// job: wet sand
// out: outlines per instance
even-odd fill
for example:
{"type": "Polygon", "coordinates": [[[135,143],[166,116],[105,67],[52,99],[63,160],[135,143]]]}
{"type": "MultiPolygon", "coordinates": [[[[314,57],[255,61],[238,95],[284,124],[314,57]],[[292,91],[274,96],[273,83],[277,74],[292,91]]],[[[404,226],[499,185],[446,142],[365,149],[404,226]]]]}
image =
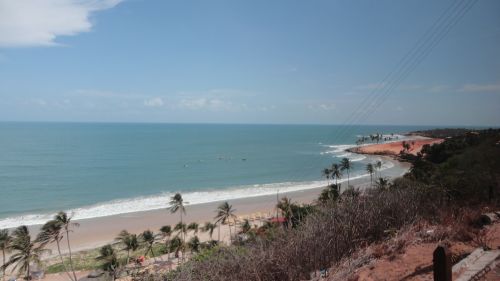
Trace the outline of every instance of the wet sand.
{"type": "MultiPolygon", "coordinates": [[[[161,226],[168,225],[173,226],[179,222],[179,213],[171,214],[167,208],[156,210],[132,213],[89,219],[77,220],[80,226],[71,233],[71,243],[73,252],[78,251],[96,248],[106,244],[112,242],[117,235],[121,230],[125,229],[132,233],[140,233],[145,230],[149,229],[157,232],[161,226]]],[[[278,198],[286,196],[292,199],[293,202],[302,203],[310,203],[314,201],[321,192],[322,188],[313,189],[248,198],[244,198],[231,200],[229,202],[236,211],[236,215],[248,215],[257,212],[276,212],[275,206],[278,198]]],[[[201,226],[204,222],[211,221],[213,222],[216,208],[222,202],[212,202],[203,204],[189,205],[186,206],[186,214],[182,216],[185,223],[198,222],[201,226]]],[[[398,162],[392,159],[386,158],[387,161],[391,161],[395,166],[382,171],[384,177],[398,177],[405,173],[409,168],[408,164],[398,162]]],[[[351,186],[358,188],[365,188],[369,186],[370,178],[367,176],[362,178],[356,179],[350,181],[351,186]]],[[[221,227],[221,240],[228,240],[228,225],[221,227]]],[[[31,232],[36,235],[40,227],[39,225],[30,226],[31,232]]],[[[209,239],[207,234],[199,233],[198,235],[202,241],[209,239]]],[[[68,251],[63,242],[62,249],[63,253],[68,251]]],[[[218,230],[214,230],[214,238],[217,238],[218,230]]],[[[346,186],[346,182],[341,185],[346,186]]],[[[169,202],[165,202],[166,207],[169,202]]]]}

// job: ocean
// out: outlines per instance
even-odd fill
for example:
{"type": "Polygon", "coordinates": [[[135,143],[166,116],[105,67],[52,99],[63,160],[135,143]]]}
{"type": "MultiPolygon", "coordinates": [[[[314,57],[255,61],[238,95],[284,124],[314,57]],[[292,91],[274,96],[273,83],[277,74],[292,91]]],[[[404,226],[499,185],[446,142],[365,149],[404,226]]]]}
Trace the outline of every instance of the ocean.
{"type": "MultiPolygon", "coordinates": [[[[187,202],[193,204],[320,187],[326,183],[320,171],[346,156],[353,161],[352,178],[367,176],[365,169],[366,163],[374,160],[365,156],[344,152],[346,148],[351,147],[359,136],[376,133],[397,134],[428,128],[423,126],[361,126],[289,125],[163,124],[45,123],[29,123],[7,122],[0,124],[0,229],[43,223],[59,210],[70,212],[78,219],[91,218],[124,213],[166,208],[170,197],[176,192],[181,192],[187,202]]],[[[391,162],[386,162],[383,167],[388,169],[391,162]]]]}

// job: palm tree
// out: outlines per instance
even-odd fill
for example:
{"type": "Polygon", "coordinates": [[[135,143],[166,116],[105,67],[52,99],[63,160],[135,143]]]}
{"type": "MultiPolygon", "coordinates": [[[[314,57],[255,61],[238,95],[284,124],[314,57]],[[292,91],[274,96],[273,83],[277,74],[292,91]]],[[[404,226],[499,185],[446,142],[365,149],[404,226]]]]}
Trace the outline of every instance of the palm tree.
{"type": "Polygon", "coordinates": [[[145,230],[140,236],[140,237],[142,241],[145,245],[146,249],[145,255],[149,255],[148,254],[150,251],[152,256],[153,256],[154,260],[156,260],[156,258],[153,247],[157,240],[157,238],[158,236],[154,234],[151,230],[145,230]]]}
{"type": "MultiPolygon", "coordinates": [[[[218,222],[224,224],[229,223],[229,221],[232,217],[233,219],[236,217],[234,213],[236,210],[232,208],[232,204],[231,206],[226,200],[224,203],[220,204],[217,210],[217,214],[215,218],[217,223],[218,222]]],[[[230,240],[231,241],[232,234],[231,231],[231,226],[228,224],[229,228],[230,240]]]]}
{"type": "Polygon", "coordinates": [[[136,234],[132,234],[125,230],[122,230],[119,234],[115,239],[117,241],[121,243],[124,247],[122,250],[127,252],[126,264],[129,264],[130,252],[132,251],[136,251],[139,247],[139,242],[138,238],[136,234]]]}
{"type": "Polygon", "coordinates": [[[245,219],[242,225],[241,226],[241,233],[246,233],[251,230],[251,225],[248,219],[245,219]]]}
{"type": "Polygon", "coordinates": [[[382,163],[380,160],[378,160],[375,165],[376,168],[379,172],[379,177],[383,177],[381,175],[380,169],[381,171],[382,163]]]}
{"type": "Polygon", "coordinates": [[[172,234],[172,229],[170,225],[164,225],[166,226],[162,226],[160,229],[161,234],[163,237],[168,239],[172,234]]]}
{"type": "Polygon", "coordinates": [[[327,185],[329,185],[329,181],[331,172],[330,169],[326,168],[322,170],[322,174],[327,180],[327,185]]]}
{"type": "Polygon", "coordinates": [[[293,204],[289,198],[285,196],[286,197],[281,198],[276,207],[282,212],[284,218],[285,216],[287,223],[290,222],[291,219],[293,215],[292,210],[292,204],[293,204]]]}
{"type": "Polygon", "coordinates": [[[382,190],[387,188],[389,183],[389,181],[388,180],[381,177],[376,181],[376,186],[381,189],[382,189],[382,190]]]}
{"type": "Polygon", "coordinates": [[[180,222],[176,224],[174,228],[174,231],[178,231],[181,236],[185,235],[186,233],[187,235],[187,228],[186,224],[180,222]]]}
{"type": "Polygon", "coordinates": [[[195,235],[196,236],[192,237],[188,243],[188,247],[190,248],[191,252],[199,252],[200,242],[199,238],[195,235]]]}
{"type": "Polygon", "coordinates": [[[63,225],[59,221],[55,220],[50,220],[42,226],[41,230],[36,239],[36,242],[38,242],[42,245],[47,245],[47,244],[55,242],[56,244],[61,263],[64,269],[70,280],[76,281],[73,276],[69,272],[63,258],[60,247],[60,241],[64,238],[63,225]]]}
{"type": "Polygon", "coordinates": [[[202,228],[202,232],[209,232],[209,233],[210,240],[213,240],[212,237],[214,231],[216,227],[216,224],[210,222],[206,222],[202,228]]]}
{"type": "Polygon", "coordinates": [[[318,196],[318,201],[322,203],[325,203],[331,201],[335,201],[338,199],[339,195],[338,189],[337,189],[332,186],[325,188],[320,194],[319,198],[318,196]]]}
{"type": "Polygon", "coordinates": [[[340,193],[340,187],[338,185],[338,179],[341,179],[342,175],[341,166],[339,164],[335,163],[333,163],[331,169],[331,177],[334,178],[335,178],[335,184],[339,190],[340,193]]]}
{"type": "Polygon", "coordinates": [[[25,272],[25,279],[30,280],[30,265],[33,263],[40,264],[41,260],[41,255],[44,253],[43,246],[38,244],[31,240],[31,236],[27,227],[23,225],[14,230],[12,236],[12,240],[9,249],[16,253],[11,255],[9,261],[2,266],[2,270],[5,271],[8,267],[12,265],[14,266],[12,270],[19,268],[19,273],[25,272]]]}
{"type": "Polygon", "coordinates": [[[60,224],[61,228],[63,229],[66,234],[66,238],[69,255],[69,257],[70,267],[73,274],[74,280],[76,281],[77,279],[73,264],[72,257],[72,253],[70,243],[69,232],[73,230],[72,229],[73,227],[77,227],[80,225],[71,221],[72,217],[67,215],[65,212],[61,211],[59,213],[55,215],[54,220],[53,218],[54,223],[60,224]]]}
{"type": "MultiPolygon", "coordinates": [[[[176,193],[172,198],[171,196],[170,207],[170,211],[172,214],[178,212],[176,211],[180,211],[180,222],[182,225],[183,221],[183,213],[186,214],[185,205],[183,205],[189,203],[184,201],[181,194],[180,193],[176,193]]],[[[183,236],[183,242],[185,242],[185,236],[183,236]]]]}
{"type": "Polygon", "coordinates": [[[366,167],[366,171],[370,174],[371,185],[373,185],[373,178],[374,168],[373,164],[369,163],[368,163],[366,167]]]}
{"type": "MultiPolygon", "coordinates": [[[[179,252],[184,250],[184,245],[183,241],[177,236],[170,240],[169,247],[169,251],[174,251],[174,254],[177,259],[179,256],[179,252]]],[[[180,258],[179,261],[180,263],[180,258]]]]}
{"type": "Polygon", "coordinates": [[[349,173],[351,168],[351,161],[347,158],[343,158],[341,162],[341,170],[347,170],[348,182],[348,189],[349,187],[349,175],[350,177],[349,173]]]}
{"type": "Polygon", "coordinates": [[[195,222],[190,223],[187,227],[188,232],[190,230],[192,230],[196,236],[197,232],[198,234],[199,228],[199,224],[195,222]]]}
{"type": "Polygon", "coordinates": [[[103,261],[101,268],[112,276],[113,280],[116,280],[119,267],[119,262],[116,254],[114,250],[110,244],[103,246],[100,250],[100,255],[95,259],[99,261],[103,261]]]}
{"type": "Polygon", "coordinates": [[[167,247],[167,259],[169,259],[169,256],[170,252],[168,249],[169,241],[170,237],[172,234],[172,229],[170,225],[164,225],[166,226],[162,226],[160,229],[161,236],[165,239],[165,244],[167,247]]]}
{"type": "MultiPolygon", "coordinates": [[[[0,230],[0,249],[2,252],[2,269],[3,269],[6,263],[6,252],[8,252],[9,251],[12,240],[12,238],[9,234],[9,231],[6,229],[2,229],[4,230],[0,230]]],[[[5,274],[5,270],[2,270],[2,280],[4,280],[5,274]]]]}

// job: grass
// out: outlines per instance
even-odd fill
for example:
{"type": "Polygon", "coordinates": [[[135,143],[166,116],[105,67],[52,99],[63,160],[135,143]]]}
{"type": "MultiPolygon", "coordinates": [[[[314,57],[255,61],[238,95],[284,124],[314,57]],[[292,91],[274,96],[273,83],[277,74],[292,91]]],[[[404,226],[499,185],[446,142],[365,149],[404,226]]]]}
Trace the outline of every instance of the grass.
{"type": "MultiPolygon", "coordinates": [[[[100,248],[93,249],[74,253],[72,258],[75,271],[79,271],[96,270],[101,268],[102,263],[96,259],[99,255],[100,248]]],[[[60,258],[58,256],[50,259],[46,261],[47,266],[46,269],[46,274],[60,273],[65,271],[64,265],[60,262],[60,258]]],[[[153,250],[156,257],[163,255],[167,253],[167,248],[165,243],[158,243],[153,246],[153,250]]],[[[126,262],[126,251],[122,251],[121,245],[117,244],[112,245],[116,252],[120,261],[120,263],[125,264],[126,262]]],[[[130,253],[130,258],[136,258],[144,255],[146,249],[143,247],[135,251],[130,253]]],[[[66,266],[70,271],[69,260],[69,256],[64,256],[63,261],[66,266]]],[[[150,255],[147,255],[148,258],[154,258],[150,255]]]]}

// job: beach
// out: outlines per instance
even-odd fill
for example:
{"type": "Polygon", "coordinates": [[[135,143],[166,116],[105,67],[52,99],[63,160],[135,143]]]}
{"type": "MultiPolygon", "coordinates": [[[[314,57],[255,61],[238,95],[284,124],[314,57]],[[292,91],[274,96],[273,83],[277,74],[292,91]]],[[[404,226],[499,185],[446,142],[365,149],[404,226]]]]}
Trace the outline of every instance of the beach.
{"type": "Polygon", "coordinates": [[[412,138],[402,141],[393,141],[384,143],[359,146],[349,149],[349,151],[356,153],[375,155],[384,155],[395,156],[399,155],[403,148],[403,142],[409,143],[410,148],[405,152],[413,155],[417,155],[421,150],[424,145],[431,145],[436,143],[440,143],[444,140],[442,139],[421,137],[417,136],[413,136],[412,138]]]}
{"type": "MultiPolygon", "coordinates": [[[[147,229],[158,232],[161,226],[168,225],[175,226],[179,221],[179,213],[171,214],[167,208],[155,210],[123,214],[90,219],[84,219],[75,221],[80,225],[71,234],[71,247],[74,252],[92,249],[99,247],[112,242],[121,230],[126,230],[132,233],[140,233],[147,229]]],[[[323,188],[314,188],[305,190],[246,198],[234,199],[228,201],[236,211],[236,216],[249,215],[258,212],[268,213],[272,211],[273,215],[276,211],[277,197],[281,198],[285,196],[292,199],[293,202],[300,203],[312,203],[318,196],[323,188]]],[[[217,207],[222,201],[190,205],[186,205],[186,214],[182,214],[184,223],[198,222],[201,225],[208,221],[214,221],[217,207]]],[[[400,176],[406,172],[409,168],[408,164],[387,158],[393,165],[392,167],[382,171],[384,177],[392,178],[400,176]]],[[[362,189],[370,186],[370,177],[367,176],[350,180],[350,185],[362,189]]],[[[229,237],[228,225],[224,225],[221,229],[221,240],[227,241],[229,237]]],[[[35,234],[39,231],[40,225],[29,226],[31,232],[35,234]]],[[[208,240],[208,234],[204,233],[197,233],[202,241],[208,240]]],[[[62,245],[62,252],[66,254],[67,250],[65,245],[62,245]]],[[[217,238],[218,230],[214,230],[213,238],[217,238]]],[[[345,182],[342,185],[343,189],[347,183],[345,182]]],[[[259,224],[259,222],[252,222],[252,224],[259,224]]],[[[165,202],[166,207],[169,202],[165,202]]],[[[52,254],[56,253],[54,250],[52,254]]]]}

